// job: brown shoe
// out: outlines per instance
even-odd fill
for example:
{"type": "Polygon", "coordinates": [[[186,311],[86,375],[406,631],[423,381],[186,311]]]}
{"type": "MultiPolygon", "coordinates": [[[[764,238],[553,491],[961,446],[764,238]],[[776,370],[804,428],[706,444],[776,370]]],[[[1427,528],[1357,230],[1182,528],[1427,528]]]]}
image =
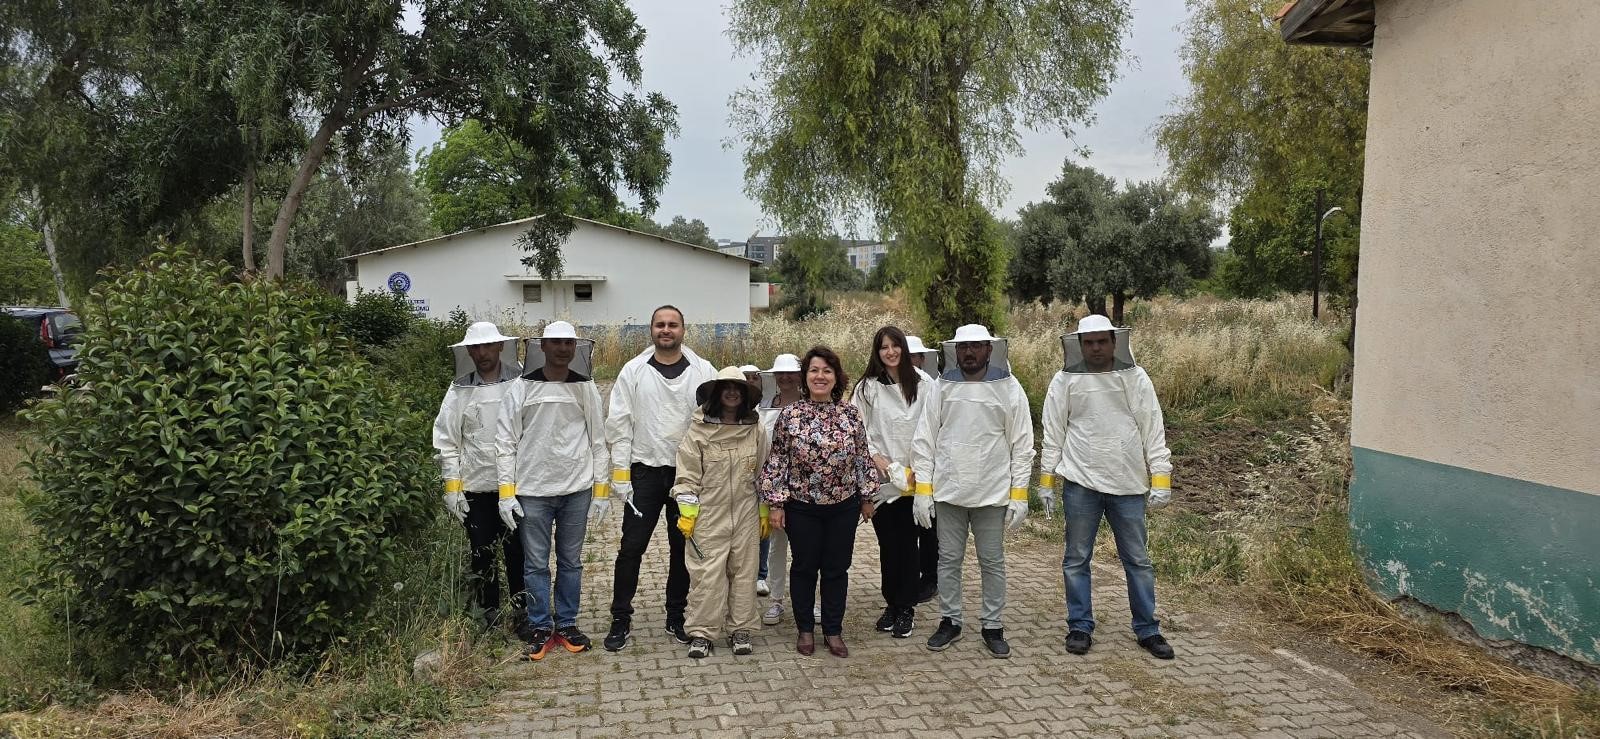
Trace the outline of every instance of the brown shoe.
{"type": "Polygon", "coordinates": [[[814,641],[814,633],[810,632],[800,632],[797,639],[796,649],[799,654],[805,656],[811,656],[814,652],[815,646],[814,641]]]}
{"type": "Polygon", "coordinates": [[[845,658],[849,656],[849,651],[842,638],[842,635],[828,635],[824,637],[824,641],[829,653],[836,657],[845,658]]]}

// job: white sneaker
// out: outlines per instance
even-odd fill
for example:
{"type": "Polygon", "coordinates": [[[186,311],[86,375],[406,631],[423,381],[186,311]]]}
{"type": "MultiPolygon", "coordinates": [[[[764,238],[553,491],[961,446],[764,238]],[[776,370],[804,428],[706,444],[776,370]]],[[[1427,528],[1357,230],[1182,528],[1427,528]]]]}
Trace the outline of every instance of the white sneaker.
{"type": "Polygon", "coordinates": [[[756,584],[756,592],[758,596],[767,596],[771,593],[767,581],[764,579],[759,579],[756,584]]]}
{"type": "Polygon", "coordinates": [[[781,600],[773,600],[762,616],[762,622],[766,625],[775,625],[779,623],[784,613],[784,607],[781,600]]]}

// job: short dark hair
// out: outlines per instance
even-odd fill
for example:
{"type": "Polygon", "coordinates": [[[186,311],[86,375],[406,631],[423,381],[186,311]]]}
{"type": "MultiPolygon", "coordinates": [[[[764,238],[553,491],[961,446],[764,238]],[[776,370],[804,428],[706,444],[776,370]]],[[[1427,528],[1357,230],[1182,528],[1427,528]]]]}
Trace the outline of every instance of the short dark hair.
{"type": "Polygon", "coordinates": [[[653,325],[654,321],[654,316],[661,311],[666,310],[671,310],[678,313],[680,318],[680,324],[686,324],[683,312],[675,306],[670,304],[666,304],[658,307],[652,311],[650,323],[653,325]]]}
{"type": "Polygon", "coordinates": [[[842,400],[845,387],[848,382],[848,377],[837,354],[826,346],[818,345],[811,348],[804,356],[801,362],[802,375],[808,373],[812,359],[820,357],[834,372],[837,379],[831,392],[832,398],[835,402],[842,400]]]}

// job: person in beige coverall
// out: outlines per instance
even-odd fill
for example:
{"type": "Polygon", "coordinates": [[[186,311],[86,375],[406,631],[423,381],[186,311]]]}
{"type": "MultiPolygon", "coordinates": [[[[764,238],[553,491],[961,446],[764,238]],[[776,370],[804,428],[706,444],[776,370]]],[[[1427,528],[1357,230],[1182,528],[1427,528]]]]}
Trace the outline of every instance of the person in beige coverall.
{"type": "Polygon", "coordinates": [[[699,405],[677,451],[675,483],[670,492],[679,505],[678,526],[692,547],[685,559],[690,581],[685,627],[690,637],[689,657],[702,658],[710,655],[715,641],[726,624],[729,645],[737,656],[754,652],[750,633],[760,625],[757,597],[749,585],[759,569],[759,546],[764,520],[755,491],[755,480],[762,463],[763,432],[755,409],[760,395],[746,380],[737,367],[728,367],[696,390],[699,405]]]}

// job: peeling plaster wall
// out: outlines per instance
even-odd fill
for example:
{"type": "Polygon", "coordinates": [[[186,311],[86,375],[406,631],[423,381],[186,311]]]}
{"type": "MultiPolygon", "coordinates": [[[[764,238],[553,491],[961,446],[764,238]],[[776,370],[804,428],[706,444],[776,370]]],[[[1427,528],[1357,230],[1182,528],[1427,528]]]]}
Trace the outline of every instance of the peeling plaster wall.
{"type": "Polygon", "coordinates": [[[1600,479],[1600,135],[1600,4],[1591,0],[1551,0],[1537,4],[1486,0],[1378,0],[1373,53],[1365,172],[1352,444],[1356,447],[1350,510],[1358,547],[1374,584],[1390,595],[1410,595],[1440,610],[1457,613],[1487,637],[1522,641],[1600,664],[1600,479]]]}

